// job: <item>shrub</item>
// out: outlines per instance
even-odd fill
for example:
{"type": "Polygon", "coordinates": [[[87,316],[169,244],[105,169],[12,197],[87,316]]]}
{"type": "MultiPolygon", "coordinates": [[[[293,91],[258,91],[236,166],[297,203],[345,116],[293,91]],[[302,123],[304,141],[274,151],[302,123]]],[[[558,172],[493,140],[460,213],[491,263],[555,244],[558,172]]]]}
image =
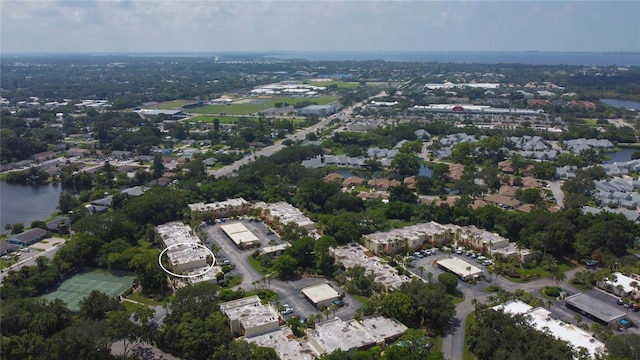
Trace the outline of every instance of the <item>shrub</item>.
{"type": "Polygon", "coordinates": [[[520,275],[516,270],[512,269],[510,270],[509,270],[507,275],[514,278],[520,278],[520,275]]]}
{"type": "Polygon", "coordinates": [[[561,289],[556,287],[545,287],[544,292],[547,296],[555,298],[559,296],[561,291],[561,289]]]}

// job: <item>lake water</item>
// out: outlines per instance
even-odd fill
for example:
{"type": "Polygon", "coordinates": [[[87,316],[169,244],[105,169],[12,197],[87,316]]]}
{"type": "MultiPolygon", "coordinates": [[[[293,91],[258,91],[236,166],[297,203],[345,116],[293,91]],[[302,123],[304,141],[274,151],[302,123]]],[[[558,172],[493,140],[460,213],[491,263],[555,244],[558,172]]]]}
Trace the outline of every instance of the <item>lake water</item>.
{"type": "Polygon", "coordinates": [[[600,99],[600,101],[606,104],[616,108],[624,108],[628,110],[633,110],[640,111],[640,102],[628,101],[619,100],[611,99],[600,99]]]}
{"type": "Polygon", "coordinates": [[[626,53],[604,52],[544,52],[540,51],[503,52],[475,51],[339,51],[335,52],[321,51],[314,52],[284,52],[268,54],[272,57],[290,59],[327,60],[331,61],[354,60],[358,61],[379,59],[377,60],[408,62],[471,63],[484,63],[488,64],[511,63],[542,65],[574,65],[597,66],[619,65],[636,66],[640,65],[640,53],[634,52],[626,53]]]}
{"type": "Polygon", "coordinates": [[[610,164],[616,162],[626,162],[631,160],[631,155],[635,152],[639,150],[640,150],[639,148],[623,148],[616,152],[612,153],[606,153],[606,154],[609,158],[609,160],[607,160],[603,163],[610,164]]]}
{"type": "Polygon", "coordinates": [[[23,223],[28,228],[33,220],[44,220],[50,217],[55,210],[58,204],[60,194],[63,189],[61,185],[53,184],[49,184],[36,186],[28,185],[9,184],[5,182],[0,182],[0,232],[6,232],[4,229],[5,224],[23,223]]]}

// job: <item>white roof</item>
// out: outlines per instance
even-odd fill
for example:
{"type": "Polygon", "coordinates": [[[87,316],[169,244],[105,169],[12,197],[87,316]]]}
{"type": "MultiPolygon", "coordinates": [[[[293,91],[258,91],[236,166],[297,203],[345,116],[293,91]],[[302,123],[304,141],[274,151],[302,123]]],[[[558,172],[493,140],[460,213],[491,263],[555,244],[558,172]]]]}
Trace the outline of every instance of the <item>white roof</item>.
{"type": "Polygon", "coordinates": [[[623,288],[624,292],[628,293],[633,291],[635,290],[633,286],[631,286],[631,283],[634,282],[637,284],[640,284],[640,280],[636,280],[623,274],[619,272],[612,273],[616,278],[615,282],[610,281],[609,279],[605,279],[605,283],[610,285],[615,289],[620,284],[623,288]]]}
{"type": "Polygon", "coordinates": [[[281,327],[279,330],[256,336],[245,338],[245,340],[258,346],[273,348],[281,360],[313,360],[319,355],[310,345],[307,341],[303,341],[295,336],[289,327],[281,327]]]}
{"type": "Polygon", "coordinates": [[[593,357],[597,353],[603,353],[605,349],[604,343],[594,338],[592,334],[575,325],[567,323],[551,317],[551,312],[546,309],[539,307],[528,312],[527,315],[531,316],[530,320],[533,326],[538,330],[543,332],[547,331],[556,338],[567,342],[576,348],[581,347],[586,348],[593,357]]]}
{"type": "Polygon", "coordinates": [[[481,274],[482,270],[474,266],[463,260],[454,257],[454,258],[438,260],[438,264],[446,268],[457,275],[462,278],[466,278],[470,276],[475,276],[481,274]]]}
{"type": "Polygon", "coordinates": [[[221,225],[221,229],[227,234],[232,241],[238,245],[245,243],[250,243],[255,242],[260,240],[249,230],[242,223],[238,222],[233,224],[221,225]]]}
{"type": "Polygon", "coordinates": [[[319,284],[302,289],[302,293],[307,297],[314,303],[319,303],[330,299],[339,298],[339,293],[328,284],[319,284]]]}

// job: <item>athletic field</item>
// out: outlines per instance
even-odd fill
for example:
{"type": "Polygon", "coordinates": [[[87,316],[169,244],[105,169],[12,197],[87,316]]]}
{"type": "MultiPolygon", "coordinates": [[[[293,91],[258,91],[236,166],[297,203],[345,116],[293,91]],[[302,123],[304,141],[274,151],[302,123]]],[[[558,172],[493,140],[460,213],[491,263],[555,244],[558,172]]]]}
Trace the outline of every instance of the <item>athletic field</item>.
{"type": "Polygon", "coordinates": [[[78,311],[80,308],[80,301],[90,294],[92,290],[97,290],[111,297],[116,297],[123,293],[127,288],[131,287],[135,277],[131,275],[118,275],[114,273],[103,270],[91,270],[93,271],[81,272],[62,282],[54,291],[43,296],[45,298],[51,301],[57,299],[63,300],[71,311],[78,311]]]}

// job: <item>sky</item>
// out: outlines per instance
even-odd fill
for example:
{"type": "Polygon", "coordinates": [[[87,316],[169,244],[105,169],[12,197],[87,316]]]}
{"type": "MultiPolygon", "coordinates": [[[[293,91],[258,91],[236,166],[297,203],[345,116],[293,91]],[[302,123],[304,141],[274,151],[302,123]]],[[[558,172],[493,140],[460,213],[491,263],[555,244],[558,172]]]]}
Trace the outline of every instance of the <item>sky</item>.
{"type": "Polygon", "coordinates": [[[640,1],[372,1],[263,0],[259,1],[132,0],[75,1],[63,0],[0,0],[0,52],[5,53],[104,53],[195,52],[199,53],[293,51],[596,51],[640,51],[640,1]]]}

